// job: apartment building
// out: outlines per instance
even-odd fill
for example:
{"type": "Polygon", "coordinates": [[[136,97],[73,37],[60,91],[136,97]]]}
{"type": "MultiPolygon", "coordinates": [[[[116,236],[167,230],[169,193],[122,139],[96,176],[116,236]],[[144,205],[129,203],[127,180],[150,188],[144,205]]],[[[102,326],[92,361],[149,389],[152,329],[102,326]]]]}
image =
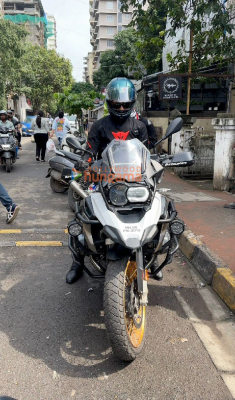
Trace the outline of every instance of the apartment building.
{"type": "MultiPolygon", "coordinates": [[[[132,7],[125,14],[120,11],[121,6],[121,2],[118,0],[106,1],[108,0],[89,0],[90,8],[90,42],[93,48],[93,71],[98,69],[100,64],[99,63],[101,53],[114,48],[114,36],[119,32],[127,28],[132,18],[132,7]]],[[[86,76],[85,71],[84,74],[86,76]]]]}
{"type": "Polygon", "coordinates": [[[47,40],[47,49],[50,50],[56,50],[57,46],[57,39],[56,22],[55,17],[52,15],[47,14],[46,16],[47,18],[47,34],[46,32],[47,40]]]}
{"type": "Polygon", "coordinates": [[[41,0],[7,0],[3,2],[4,18],[10,20],[15,23],[20,24],[25,23],[25,26],[29,33],[28,39],[31,43],[39,45],[43,47],[45,46],[46,30],[47,23],[43,6],[41,0]]]}
{"type": "Polygon", "coordinates": [[[89,52],[87,56],[83,58],[84,69],[83,78],[84,82],[91,82],[89,83],[93,84],[92,76],[93,74],[93,63],[94,57],[92,52],[89,52]]]}

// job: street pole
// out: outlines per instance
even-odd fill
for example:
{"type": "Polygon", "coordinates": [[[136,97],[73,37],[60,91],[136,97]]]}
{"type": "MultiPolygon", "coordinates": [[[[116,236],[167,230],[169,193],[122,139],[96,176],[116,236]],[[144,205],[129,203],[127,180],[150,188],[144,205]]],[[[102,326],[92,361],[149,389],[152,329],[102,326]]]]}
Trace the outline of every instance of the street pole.
{"type": "MultiPolygon", "coordinates": [[[[189,59],[189,68],[188,73],[191,74],[192,72],[192,67],[193,49],[193,29],[191,26],[190,31],[190,42],[189,59]]],[[[190,111],[190,107],[191,89],[191,78],[189,75],[188,79],[187,96],[187,106],[186,115],[189,115],[190,111]]]]}

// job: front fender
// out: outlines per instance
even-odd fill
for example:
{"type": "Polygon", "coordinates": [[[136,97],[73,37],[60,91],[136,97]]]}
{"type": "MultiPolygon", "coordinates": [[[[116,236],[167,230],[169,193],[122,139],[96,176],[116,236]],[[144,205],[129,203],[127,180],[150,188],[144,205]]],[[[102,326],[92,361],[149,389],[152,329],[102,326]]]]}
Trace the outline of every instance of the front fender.
{"type": "Polygon", "coordinates": [[[10,159],[11,158],[15,158],[15,152],[5,151],[6,152],[2,153],[1,158],[10,159]]]}
{"type": "Polygon", "coordinates": [[[115,261],[123,258],[127,256],[131,256],[132,253],[132,249],[129,249],[121,245],[121,244],[116,243],[110,247],[107,252],[107,259],[111,261],[115,261]]]}

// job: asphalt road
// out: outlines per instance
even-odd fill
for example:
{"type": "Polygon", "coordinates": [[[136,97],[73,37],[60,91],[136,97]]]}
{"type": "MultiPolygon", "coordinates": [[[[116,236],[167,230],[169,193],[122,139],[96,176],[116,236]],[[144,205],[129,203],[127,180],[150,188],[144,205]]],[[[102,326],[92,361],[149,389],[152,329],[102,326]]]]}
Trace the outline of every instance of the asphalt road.
{"type": "MultiPolygon", "coordinates": [[[[58,247],[0,247],[0,394],[11,396],[18,400],[66,400],[70,399],[105,400],[232,400],[231,387],[229,391],[222,378],[227,370],[223,365],[218,363],[218,358],[225,360],[231,368],[229,373],[232,377],[233,358],[235,351],[232,333],[222,351],[219,340],[225,342],[221,329],[217,327],[219,322],[233,324],[234,320],[230,313],[192,271],[179,252],[173,263],[165,268],[163,282],[150,281],[149,290],[149,305],[147,311],[147,331],[145,347],[140,357],[132,363],[128,364],[121,362],[114,357],[108,343],[104,322],[102,300],[104,283],[91,280],[87,275],[70,287],[65,282],[65,275],[71,263],[70,252],[66,246],[58,247]],[[200,333],[200,327],[207,327],[215,337],[214,353],[207,347],[207,338],[200,333]]],[[[1,181],[22,209],[18,217],[10,227],[18,229],[30,228],[57,229],[66,228],[67,222],[74,217],[67,204],[67,196],[52,193],[49,184],[49,180],[44,178],[48,167],[47,163],[36,163],[35,158],[35,145],[28,139],[23,139],[23,149],[20,153],[20,158],[9,175],[0,167],[1,181]]],[[[46,234],[1,234],[0,241],[31,240],[66,240],[66,233],[46,234]]],[[[0,221],[0,229],[8,228],[5,222],[5,210],[1,206],[0,221]]]]}

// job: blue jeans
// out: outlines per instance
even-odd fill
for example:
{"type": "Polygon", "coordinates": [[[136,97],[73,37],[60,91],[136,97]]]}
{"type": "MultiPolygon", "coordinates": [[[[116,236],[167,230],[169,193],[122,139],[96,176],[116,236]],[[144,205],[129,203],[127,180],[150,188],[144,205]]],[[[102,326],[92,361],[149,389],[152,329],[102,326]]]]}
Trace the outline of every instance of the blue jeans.
{"type": "Polygon", "coordinates": [[[11,199],[3,185],[0,182],[0,201],[2,202],[3,206],[5,206],[7,210],[8,212],[10,208],[11,205],[12,207],[13,201],[12,199],[11,199]]]}

